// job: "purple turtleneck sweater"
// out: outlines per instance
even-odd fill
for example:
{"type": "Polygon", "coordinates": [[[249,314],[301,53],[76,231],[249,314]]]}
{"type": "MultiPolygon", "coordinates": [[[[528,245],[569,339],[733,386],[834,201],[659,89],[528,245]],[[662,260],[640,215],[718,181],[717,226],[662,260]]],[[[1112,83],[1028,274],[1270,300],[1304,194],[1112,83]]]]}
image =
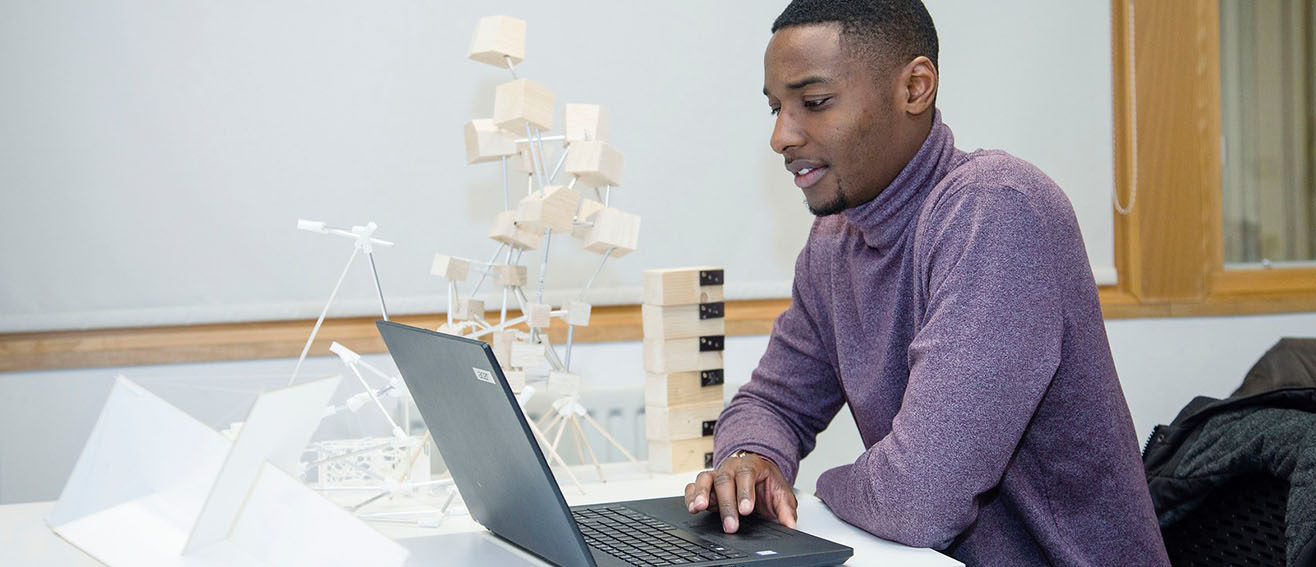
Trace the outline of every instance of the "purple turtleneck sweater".
{"type": "Polygon", "coordinates": [[[717,459],[742,448],[772,459],[793,484],[799,461],[813,449],[816,436],[848,402],[866,448],[855,462],[826,471],[817,481],[817,494],[838,517],[885,539],[938,549],[970,565],[1169,566],[1140,462],[1136,435],[1113,365],[1094,281],[1072,207],[1055,183],[1032,165],[1001,151],[961,152],[938,114],[923,146],[893,182],[875,199],[836,215],[817,219],[796,265],[791,307],[776,320],[768,347],[756,370],[721,415],[716,428],[717,459]]]}

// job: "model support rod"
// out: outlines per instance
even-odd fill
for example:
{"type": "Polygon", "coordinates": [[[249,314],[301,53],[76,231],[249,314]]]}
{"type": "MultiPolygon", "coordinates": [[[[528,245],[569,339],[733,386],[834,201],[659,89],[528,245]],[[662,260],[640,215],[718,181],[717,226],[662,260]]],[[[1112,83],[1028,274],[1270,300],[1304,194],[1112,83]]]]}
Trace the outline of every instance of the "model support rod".
{"type": "Polygon", "coordinates": [[[359,247],[354,247],[353,251],[338,280],[333,289],[330,296],[318,318],[302,350],[289,381],[288,386],[294,385],[300,369],[319,330],[326,316],[327,312],[332,304],[346,276],[360,249],[359,247]]]}
{"type": "Polygon", "coordinates": [[[379,303],[382,315],[384,321],[389,321],[389,317],[381,287],[376,265],[372,251],[367,251],[367,255],[371,268],[371,272],[379,303]]]}

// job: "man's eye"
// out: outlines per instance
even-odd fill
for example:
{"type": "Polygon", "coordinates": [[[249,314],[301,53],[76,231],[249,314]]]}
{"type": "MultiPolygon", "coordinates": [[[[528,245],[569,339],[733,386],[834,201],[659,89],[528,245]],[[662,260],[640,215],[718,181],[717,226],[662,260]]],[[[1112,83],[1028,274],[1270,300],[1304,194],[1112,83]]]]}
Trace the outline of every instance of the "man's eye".
{"type": "Polygon", "coordinates": [[[831,97],[825,97],[816,99],[808,100],[804,100],[803,105],[806,108],[814,108],[818,107],[828,101],[831,97]]]}

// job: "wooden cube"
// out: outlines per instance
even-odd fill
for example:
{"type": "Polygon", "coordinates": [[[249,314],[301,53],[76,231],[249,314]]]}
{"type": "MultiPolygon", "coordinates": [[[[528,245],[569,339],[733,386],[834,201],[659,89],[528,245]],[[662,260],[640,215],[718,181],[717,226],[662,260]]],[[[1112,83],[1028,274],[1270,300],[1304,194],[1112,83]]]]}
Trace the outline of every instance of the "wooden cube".
{"type": "Polygon", "coordinates": [[[664,407],[711,403],[723,400],[724,392],[724,372],[721,368],[703,371],[677,372],[665,374],[648,374],[645,383],[645,406],[664,407]]]}
{"type": "Polygon", "coordinates": [[[527,380],[527,375],[525,371],[521,370],[512,370],[503,372],[506,378],[509,386],[513,393],[519,394],[524,390],[527,380]]]}
{"type": "Polygon", "coordinates": [[[526,369],[537,368],[546,364],[545,349],[543,343],[533,343],[522,340],[515,340],[511,346],[511,366],[517,368],[526,369]]]}
{"type": "Polygon", "coordinates": [[[569,325],[582,326],[588,326],[592,308],[590,304],[581,302],[569,302],[566,307],[567,312],[566,317],[566,321],[569,325]]]}
{"type": "Polygon", "coordinates": [[[575,222],[584,226],[573,226],[572,235],[574,237],[583,239],[587,237],[592,227],[587,224],[591,222],[594,216],[605,208],[604,204],[591,199],[585,198],[581,200],[580,206],[576,214],[575,222]]]}
{"type": "Polygon", "coordinates": [[[606,109],[599,105],[589,104],[567,103],[564,109],[564,125],[565,143],[592,141],[607,141],[610,123],[606,109]]]}
{"type": "Polygon", "coordinates": [[[511,367],[511,349],[516,340],[516,333],[504,331],[493,333],[492,342],[492,349],[499,364],[506,369],[511,367]]]}
{"type": "Polygon", "coordinates": [[[580,392],[582,383],[582,379],[580,375],[559,371],[553,371],[548,374],[547,387],[552,393],[559,395],[574,395],[580,392]]]}
{"type": "Polygon", "coordinates": [[[666,306],[643,304],[642,309],[642,322],[643,336],[647,339],[673,339],[725,334],[724,302],[712,302],[686,305],[670,305],[666,306]]]}
{"type": "Polygon", "coordinates": [[[580,182],[589,186],[600,187],[607,185],[619,187],[624,165],[624,156],[605,142],[599,141],[580,141],[571,144],[569,153],[564,164],[564,169],[578,178],[580,182]]]}
{"type": "Polygon", "coordinates": [[[518,79],[499,85],[495,90],[495,100],[493,120],[496,126],[517,135],[524,135],[526,124],[541,130],[552,130],[553,124],[555,97],[554,92],[547,87],[526,79],[518,79]]]}
{"type": "Polygon", "coordinates": [[[454,303],[452,307],[452,315],[455,320],[470,320],[481,319],[485,313],[484,302],[480,300],[469,299],[465,300],[460,300],[454,303]]]}
{"type": "Polygon", "coordinates": [[[655,374],[663,374],[677,372],[708,370],[723,368],[724,336],[702,336],[704,337],[665,340],[661,339],[644,339],[644,362],[646,371],[655,374]]]}
{"type": "Polygon", "coordinates": [[[464,281],[468,278],[471,262],[467,259],[440,254],[436,254],[431,269],[431,274],[456,282],[464,281]]]}
{"type": "Polygon", "coordinates": [[[508,166],[510,170],[533,175],[535,172],[534,162],[530,147],[528,142],[520,142],[515,144],[516,149],[516,153],[508,158],[508,166]]]}
{"type": "Polygon", "coordinates": [[[580,198],[579,192],[574,189],[563,186],[548,186],[543,195],[536,193],[531,194],[522,199],[518,204],[516,215],[517,223],[532,230],[571,231],[580,198]]]}
{"type": "Polygon", "coordinates": [[[716,302],[723,301],[723,288],[724,273],[721,268],[706,266],[690,267],[644,270],[644,286],[643,303],[653,305],[675,305],[716,302]]]}
{"type": "Polygon", "coordinates": [[[586,249],[598,253],[607,253],[611,249],[611,257],[621,257],[634,251],[638,248],[638,240],[641,218],[637,215],[627,213],[614,208],[607,208],[593,215],[592,220],[593,224],[586,236],[584,245],[586,249]]]}
{"type": "Polygon", "coordinates": [[[675,441],[660,440],[649,440],[649,450],[648,461],[651,471],[659,473],[676,473],[700,471],[714,468],[714,439],[709,436],[700,438],[675,441]]]}
{"type": "Polygon", "coordinates": [[[490,238],[518,249],[529,250],[537,249],[544,233],[516,223],[516,211],[509,211],[498,212],[489,234],[490,238]]]}
{"type": "Polygon", "coordinates": [[[508,68],[506,57],[510,57],[513,66],[525,59],[526,21],[499,15],[485,17],[478,20],[467,58],[504,69],[508,68]]]}
{"type": "Polygon", "coordinates": [[[551,305],[536,303],[528,303],[526,306],[526,322],[529,327],[544,329],[548,328],[551,322],[551,305]]]}
{"type": "Polygon", "coordinates": [[[682,406],[664,407],[645,406],[646,438],[651,440],[672,441],[705,437],[712,437],[717,420],[723,408],[721,400],[714,402],[682,406]]]}
{"type": "Polygon", "coordinates": [[[522,265],[496,265],[491,268],[495,278],[495,284],[507,286],[519,286],[527,284],[527,268],[522,265]]]}
{"type": "Polygon", "coordinates": [[[501,160],[505,156],[514,156],[517,152],[517,147],[513,136],[495,126],[492,119],[473,119],[465,125],[466,162],[470,164],[501,160]]]}

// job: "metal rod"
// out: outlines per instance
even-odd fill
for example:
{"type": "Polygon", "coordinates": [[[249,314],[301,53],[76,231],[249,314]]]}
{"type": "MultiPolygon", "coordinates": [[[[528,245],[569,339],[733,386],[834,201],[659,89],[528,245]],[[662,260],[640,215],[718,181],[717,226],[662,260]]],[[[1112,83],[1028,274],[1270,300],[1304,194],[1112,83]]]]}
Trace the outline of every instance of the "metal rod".
{"type": "MultiPolygon", "coordinates": [[[[566,135],[551,135],[549,136],[540,136],[538,139],[545,141],[562,141],[566,140],[566,135]]],[[[529,138],[517,138],[512,141],[518,144],[523,143],[527,143],[532,140],[529,138]]]]}
{"type": "Polygon", "coordinates": [[[384,298],[372,251],[368,251],[367,254],[371,268],[372,277],[384,321],[389,321],[389,317],[384,298]]]}
{"type": "Polygon", "coordinates": [[[609,247],[604,253],[602,258],[596,269],[579,293],[575,301],[582,301],[584,297],[585,292],[590,288],[601,271],[604,265],[615,248],[609,247]]]}
{"type": "Polygon", "coordinates": [[[544,177],[550,184],[553,180],[548,175],[548,169],[547,162],[548,158],[543,146],[542,137],[542,131],[538,128],[534,128],[535,140],[534,144],[537,145],[540,157],[540,164],[543,170],[544,177]]]}
{"type": "MultiPolygon", "coordinates": [[[[528,144],[531,154],[533,172],[542,193],[544,186],[544,181],[540,165],[542,158],[539,154],[535,144],[532,142],[528,144]]],[[[525,127],[528,138],[533,138],[529,122],[526,122],[525,127]]]]}
{"type": "Polygon", "coordinates": [[[506,243],[500,243],[499,246],[486,264],[487,265],[481,276],[477,281],[471,295],[473,297],[477,294],[492,268],[492,267],[498,256],[506,246],[506,243]]]}
{"type": "Polygon", "coordinates": [[[301,367],[322,324],[326,316],[327,312],[332,304],[344,280],[346,275],[357,255],[359,248],[354,247],[351,255],[331,293],[331,294],[324,308],[320,314],[302,350],[289,381],[288,386],[293,385],[301,367]]]}
{"type": "Polygon", "coordinates": [[[555,180],[561,169],[570,150],[570,145],[564,149],[560,158],[555,166],[553,171],[549,177],[549,183],[552,184],[555,180]]]}
{"type": "Polygon", "coordinates": [[[541,256],[541,264],[538,276],[537,303],[543,303],[543,295],[547,268],[552,238],[552,230],[548,229],[546,232],[544,247],[541,256]]]}
{"type": "Polygon", "coordinates": [[[502,164],[502,180],[504,203],[504,210],[510,210],[509,184],[508,179],[507,156],[502,156],[501,160],[502,164]]]}
{"type": "Polygon", "coordinates": [[[510,56],[504,54],[504,59],[507,64],[507,67],[512,76],[514,80],[518,78],[514,68],[515,65],[512,61],[510,56]]]}
{"type": "Polygon", "coordinates": [[[565,371],[569,372],[570,370],[572,349],[573,343],[574,325],[569,325],[566,345],[564,367],[565,365],[565,371]]]}
{"type": "Polygon", "coordinates": [[[604,194],[604,206],[607,207],[609,206],[610,202],[611,185],[607,185],[604,194]]]}

